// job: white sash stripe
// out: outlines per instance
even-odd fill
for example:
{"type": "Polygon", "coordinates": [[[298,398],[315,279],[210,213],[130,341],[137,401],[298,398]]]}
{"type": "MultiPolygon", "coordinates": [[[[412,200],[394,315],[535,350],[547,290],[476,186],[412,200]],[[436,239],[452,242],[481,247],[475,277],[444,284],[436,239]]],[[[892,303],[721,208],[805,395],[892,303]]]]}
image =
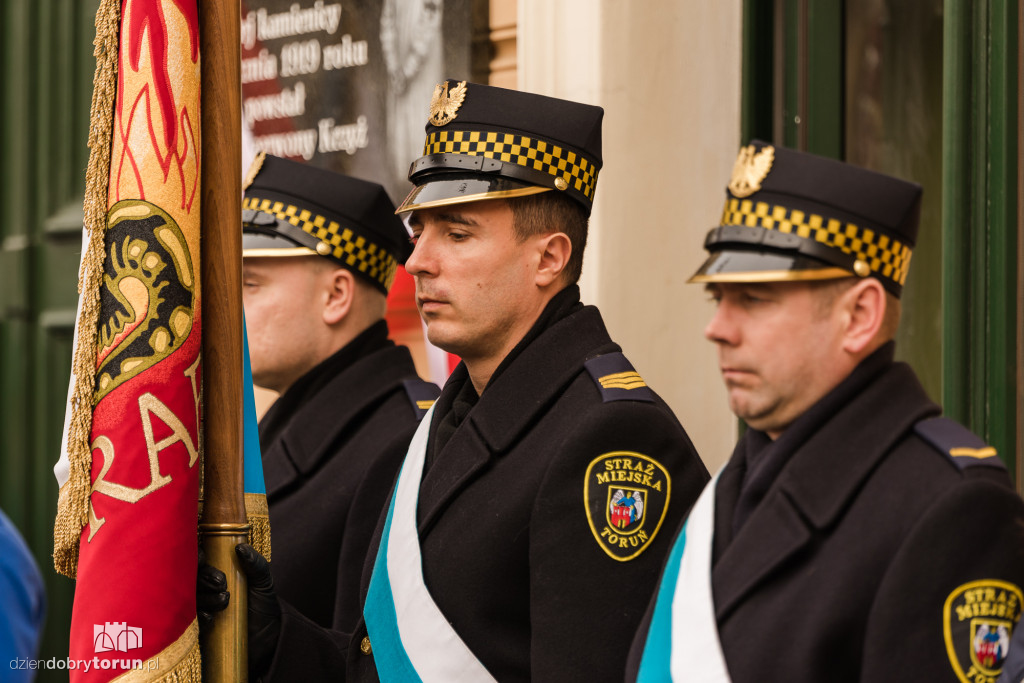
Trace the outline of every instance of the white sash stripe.
{"type": "Polygon", "coordinates": [[[672,608],[672,640],[670,669],[673,681],[700,681],[704,683],[731,683],[719,638],[711,582],[711,559],[714,524],[715,492],[720,470],[704,489],[689,516],[686,529],[687,537],[679,572],[672,608]]]}
{"type": "Polygon", "coordinates": [[[416,515],[431,420],[434,410],[432,406],[420,423],[411,443],[395,492],[395,504],[387,551],[387,569],[396,612],[398,629],[403,646],[412,664],[423,681],[427,683],[489,682],[495,680],[465,644],[434,602],[424,581],[416,515]]]}

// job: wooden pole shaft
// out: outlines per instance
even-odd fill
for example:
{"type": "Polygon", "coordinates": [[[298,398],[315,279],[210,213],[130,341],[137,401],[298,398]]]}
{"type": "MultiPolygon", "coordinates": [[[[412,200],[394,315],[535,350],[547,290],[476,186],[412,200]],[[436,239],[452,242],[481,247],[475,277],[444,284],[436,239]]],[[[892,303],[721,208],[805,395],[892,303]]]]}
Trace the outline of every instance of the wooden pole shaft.
{"type": "Polygon", "coordinates": [[[203,516],[200,529],[209,562],[226,573],[232,603],[203,634],[203,677],[206,682],[235,683],[247,680],[246,643],[245,581],[233,549],[235,544],[246,540],[247,525],[243,491],[242,316],[241,287],[241,149],[240,14],[238,0],[199,0],[201,68],[201,118],[202,246],[201,267],[203,346],[204,482],[203,516]]]}

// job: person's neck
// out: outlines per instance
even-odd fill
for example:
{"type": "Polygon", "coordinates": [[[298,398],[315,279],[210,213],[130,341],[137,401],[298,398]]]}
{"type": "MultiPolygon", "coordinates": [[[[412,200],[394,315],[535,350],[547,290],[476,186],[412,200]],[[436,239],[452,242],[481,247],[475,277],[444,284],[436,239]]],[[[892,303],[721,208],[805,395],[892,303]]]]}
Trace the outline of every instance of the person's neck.
{"type": "Polygon", "coordinates": [[[499,351],[480,357],[461,357],[464,363],[471,382],[478,396],[482,394],[497,369],[512,350],[519,344],[539,318],[540,311],[533,318],[529,324],[525,326],[515,334],[509,336],[508,340],[499,351]]]}
{"type": "Polygon", "coordinates": [[[289,378],[286,385],[276,390],[280,394],[284,394],[299,381],[308,376],[311,371],[323,365],[331,359],[340,355],[342,351],[357,341],[363,345],[382,334],[386,337],[388,333],[386,327],[381,331],[369,332],[369,330],[385,319],[379,318],[374,320],[364,321],[351,320],[347,319],[326,333],[318,341],[310,343],[319,343],[320,351],[316,355],[314,361],[302,368],[289,378]]]}
{"type": "Polygon", "coordinates": [[[506,337],[505,342],[500,348],[488,354],[477,357],[463,355],[462,358],[473,386],[479,397],[497,373],[500,374],[510,355],[514,356],[544,329],[553,323],[554,319],[562,315],[557,311],[565,305],[565,301],[578,302],[578,290],[572,285],[572,291],[566,292],[570,288],[559,283],[544,292],[544,296],[538,300],[531,315],[525,316],[506,337]]]}

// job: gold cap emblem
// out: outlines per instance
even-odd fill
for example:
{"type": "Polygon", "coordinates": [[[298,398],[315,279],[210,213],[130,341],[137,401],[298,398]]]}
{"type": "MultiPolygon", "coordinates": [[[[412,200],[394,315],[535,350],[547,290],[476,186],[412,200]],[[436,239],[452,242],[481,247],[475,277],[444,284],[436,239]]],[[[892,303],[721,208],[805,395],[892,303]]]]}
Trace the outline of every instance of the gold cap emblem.
{"type": "Polygon", "coordinates": [[[766,146],[756,153],[753,144],[741,148],[739,155],[734,165],[730,182],[728,188],[735,197],[744,198],[760,190],[761,184],[770,171],[774,158],[774,146],[766,146]]]}
{"type": "Polygon", "coordinates": [[[253,160],[249,168],[243,183],[243,191],[247,189],[254,181],[260,170],[265,159],[266,155],[265,151],[260,151],[253,160]]]}
{"type": "Polygon", "coordinates": [[[430,106],[429,122],[437,126],[442,126],[446,125],[456,118],[456,113],[466,97],[466,81],[459,82],[449,93],[448,80],[442,84],[436,84],[430,106]]]}

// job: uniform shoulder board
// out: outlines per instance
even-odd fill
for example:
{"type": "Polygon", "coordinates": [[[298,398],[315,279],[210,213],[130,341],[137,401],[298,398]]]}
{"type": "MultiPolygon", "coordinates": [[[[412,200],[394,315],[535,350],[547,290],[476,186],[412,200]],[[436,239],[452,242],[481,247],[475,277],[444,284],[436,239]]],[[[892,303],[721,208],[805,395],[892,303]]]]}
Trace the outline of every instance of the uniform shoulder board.
{"type": "Polygon", "coordinates": [[[654,396],[653,392],[622,353],[617,352],[599,356],[585,362],[585,367],[597,386],[601,394],[603,402],[608,402],[622,400],[632,400],[654,402],[654,396]]]}
{"type": "Polygon", "coordinates": [[[417,379],[415,380],[405,380],[403,383],[405,391],[415,413],[417,420],[422,419],[426,414],[440,394],[440,390],[435,384],[417,379]]]}
{"type": "Polygon", "coordinates": [[[935,417],[918,422],[914,427],[916,434],[951,459],[956,466],[961,470],[974,466],[989,466],[1005,469],[1004,463],[998,458],[996,449],[985,442],[965,427],[951,419],[942,417],[935,417]]]}

